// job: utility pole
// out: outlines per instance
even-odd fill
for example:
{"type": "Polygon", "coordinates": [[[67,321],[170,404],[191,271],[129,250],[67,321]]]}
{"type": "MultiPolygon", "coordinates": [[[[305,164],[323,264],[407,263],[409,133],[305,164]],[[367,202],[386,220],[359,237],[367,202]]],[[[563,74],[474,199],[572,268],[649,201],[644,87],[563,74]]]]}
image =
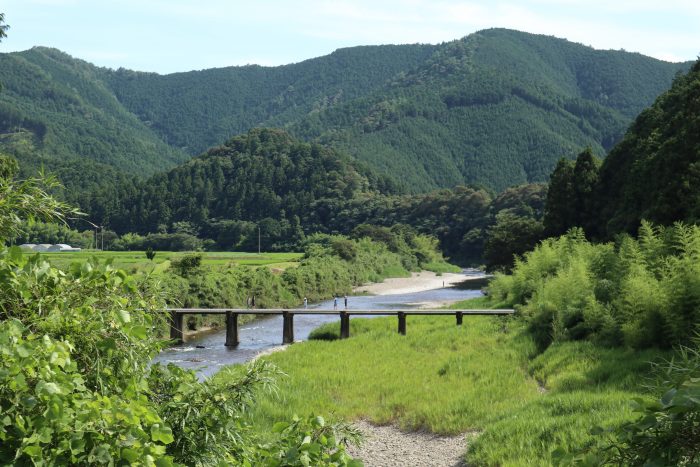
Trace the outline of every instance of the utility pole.
{"type": "Polygon", "coordinates": [[[258,253],[260,256],[261,252],[261,234],[260,227],[258,224],[258,253]]]}

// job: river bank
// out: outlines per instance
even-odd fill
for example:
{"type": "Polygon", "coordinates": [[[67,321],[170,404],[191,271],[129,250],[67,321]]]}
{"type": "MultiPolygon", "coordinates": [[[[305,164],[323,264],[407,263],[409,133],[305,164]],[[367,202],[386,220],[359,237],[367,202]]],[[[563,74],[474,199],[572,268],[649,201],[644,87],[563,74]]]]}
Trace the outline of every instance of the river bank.
{"type": "Polygon", "coordinates": [[[389,278],[380,283],[371,283],[354,288],[353,292],[359,294],[385,295],[408,294],[449,287],[473,279],[483,279],[484,275],[467,275],[459,273],[445,273],[439,274],[429,271],[422,271],[418,272],[413,272],[410,277],[389,278]]]}
{"type": "MultiPolygon", "coordinates": [[[[195,370],[204,378],[212,375],[225,365],[248,362],[259,354],[279,346],[282,340],[282,317],[276,315],[262,317],[241,325],[240,330],[240,345],[236,348],[228,348],[223,345],[225,341],[225,329],[222,327],[216,330],[189,337],[184,344],[165,349],[154,361],[176,364],[183,367],[195,370]]],[[[393,280],[373,286],[382,286],[376,295],[349,295],[349,307],[357,309],[390,309],[399,307],[444,306],[459,300],[482,296],[477,283],[472,291],[461,287],[447,287],[448,283],[453,285],[457,282],[466,281],[473,276],[466,274],[446,274],[446,287],[442,287],[442,277],[428,272],[423,272],[411,278],[405,278],[399,283],[393,280]],[[423,291],[409,293],[388,293],[407,289],[423,291]],[[436,288],[425,290],[429,285],[436,288]]],[[[297,341],[307,340],[310,332],[322,325],[329,323],[336,323],[340,320],[337,315],[299,315],[294,317],[294,334],[297,341]]],[[[327,300],[319,303],[309,304],[310,309],[333,309],[333,300],[327,300]]],[[[365,319],[357,317],[351,321],[365,319]]]]}

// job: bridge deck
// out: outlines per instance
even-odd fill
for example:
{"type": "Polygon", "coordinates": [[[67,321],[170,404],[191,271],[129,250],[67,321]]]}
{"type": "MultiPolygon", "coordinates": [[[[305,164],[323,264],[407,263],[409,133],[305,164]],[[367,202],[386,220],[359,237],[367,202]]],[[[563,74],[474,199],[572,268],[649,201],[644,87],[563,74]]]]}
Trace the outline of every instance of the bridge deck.
{"type": "Polygon", "coordinates": [[[514,309],[418,309],[414,308],[406,309],[377,310],[369,309],[245,309],[223,308],[210,309],[196,308],[171,308],[166,310],[170,315],[170,338],[179,343],[183,342],[183,320],[185,315],[194,314],[204,315],[209,314],[221,314],[226,316],[226,346],[233,347],[239,345],[239,335],[238,316],[247,314],[260,315],[283,315],[282,343],[287,344],[294,342],[294,330],[293,321],[295,315],[338,315],[340,319],[340,338],[346,338],[350,337],[350,316],[356,315],[373,316],[398,316],[398,333],[406,335],[406,317],[410,315],[420,315],[425,316],[432,315],[455,316],[457,325],[462,325],[463,317],[477,315],[494,316],[513,315],[514,309]]]}
{"type": "Polygon", "coordinates": [[[401,313],[408,315],[454,315],[458,313],[465,315],[506,315],[515,313],[513,309],[419,309],[415,308],[401,309],[380,310],[370,309],[339,309],[335,310],[331,309],[233,309],[223,308],[213,309],[191,308],[170,308],[166,310],[178,314],[225,314],[229,312],[233,314],[274,315],[292,314],[299,315],[331,315],[345,313],[349,315],[366,315],[389,316],[397,315],[401,313]]]}

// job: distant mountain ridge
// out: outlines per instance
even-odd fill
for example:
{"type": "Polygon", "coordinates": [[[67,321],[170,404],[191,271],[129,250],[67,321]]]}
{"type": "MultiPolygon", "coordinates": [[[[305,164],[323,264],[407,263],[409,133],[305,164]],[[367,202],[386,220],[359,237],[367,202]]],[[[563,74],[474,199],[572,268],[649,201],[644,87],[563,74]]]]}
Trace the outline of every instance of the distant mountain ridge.
{"type": "Polygon", "coordinates": [[[545,180],[559,157],[572,157],[587,145],[601,155],[618,141],[634,116],[668,88],[677,72],[686,70],[691,63],[676,64],[622,51],[600,51],[561,39],[493,28],[444,44],[353,47],[295,64],[276,67],[245,66],[214,69],[166,75],[99,68],[53,49],[35,48],[21,53],[0,54],[0,149],[22,158],[38,152],[51,169],[51,160],[74,161],[78,171],[83,159],[141,176],[164,170],[253,127],[282,127],[298,138],[325,143],[362,161],[374,169],[396,180],[404,190],[416,192],[462,184],[482,185],[497,190],[519,183],[545,180]]]}

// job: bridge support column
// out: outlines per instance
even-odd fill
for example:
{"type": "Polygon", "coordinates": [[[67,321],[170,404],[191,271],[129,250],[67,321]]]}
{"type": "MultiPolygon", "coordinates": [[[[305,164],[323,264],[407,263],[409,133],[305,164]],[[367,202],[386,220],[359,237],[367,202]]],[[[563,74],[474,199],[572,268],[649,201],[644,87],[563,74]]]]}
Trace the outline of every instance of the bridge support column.
{"type": "Polygon", "coordinates": [[[463,319],[463,313],[461,312],[456,312],[456,324],[458,325],[462,325],[463,319]]]}
{"type": "Polygon", "coordinates": [[[239,339],[238,314],[227,310],[226,315],[226,339],[225,346],[230,347],[237,347],[239,344],[239,339]]]}
{"type": "Polygon", "coordinates": [[[348,313],[344,311],[340,311],[340,338],[343,339],[349,338],[350,334],[350,322],[348,313]]]}
{"type": "Polygon", "coordinates": [[[398,330],[399,334],[404,335],[406,335],[406,314],[403,312],[398,312],[398,330]]]}
{"type": "Polygon", "coordinates": [[[287,311],[283,312],[283,344],[290,344],[294,342],[293,314],[287,311]]]}
{"type": "Polygon", "coordinates": [[[181,344],[184,342],[183,335],[183,319],[184,315],[171,310],[170,317],[170,339],[175,341],[176,344],[181,344]]]}

